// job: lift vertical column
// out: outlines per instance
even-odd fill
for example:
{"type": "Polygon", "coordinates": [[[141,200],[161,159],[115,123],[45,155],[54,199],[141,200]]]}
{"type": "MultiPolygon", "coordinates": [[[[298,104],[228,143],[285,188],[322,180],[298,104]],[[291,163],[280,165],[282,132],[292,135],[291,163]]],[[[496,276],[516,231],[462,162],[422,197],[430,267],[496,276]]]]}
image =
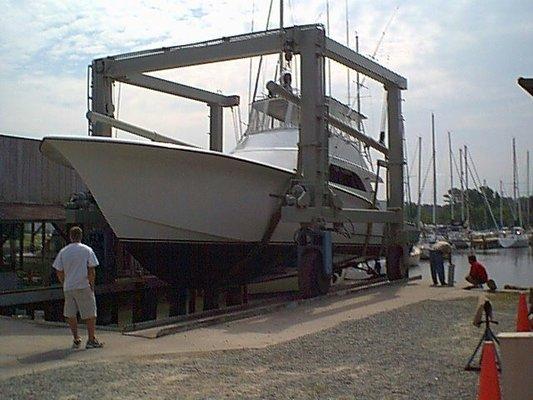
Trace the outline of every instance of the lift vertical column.
{"type": "Polygon", "coordinates": [[[223,151],[223,109],[221,105],[215,104],[209,104],[210,110],[210,150],[221,152],[223,151]]]}
{"type": "MultiPolygon", "coordinates": [[[[386,86],[387,93],[389,144],[389,164],[388,185],[390,189],[388,207],[390,209],[403,210],[404,204],[404,165],[403,142],[403,128],[401,108],[401,90],[395,85],[386,86]]],[[[404,259],[407,249],[405,248],[403,234],[403,224],[395,223],[391,223],[389,231],[389,244],[387,256],[387,275],[390,280],[399,279],[407,276],[406,266],[404,259]]]]}
{"type": "Polygon", "coordinates": [[[311,206],[320,207],[328,205],[326,201],[328,176],[328,138],[325,121],[324,70],[324,52],[325,40],[324,31],[320,29],[315,29],[312,34],[302,35],[300,44],[301,64],[301,123],[298,146],[301,159],[301,170],[304,180],[311,188],[311,206]]]}
{"type": "MultiPolygon", "coordinates": [[[[92,67],[92,80],[91,101],[92,111],[111,117],[114,117],[113,93],[113,82],[111,78],[106,77],[106,59],[93,60],[92,67]]],[[[92,123],[92,136],[103,136],[112,137],[112,128],[110,125],[99,122],[92,123]]]]}

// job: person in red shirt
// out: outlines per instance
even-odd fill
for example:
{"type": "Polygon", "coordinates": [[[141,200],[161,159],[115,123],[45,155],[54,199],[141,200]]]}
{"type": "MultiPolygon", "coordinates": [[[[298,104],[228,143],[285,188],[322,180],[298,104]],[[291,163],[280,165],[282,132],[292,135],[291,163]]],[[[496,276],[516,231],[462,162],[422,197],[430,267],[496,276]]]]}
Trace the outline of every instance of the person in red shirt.
{"type": "Polygon", "coordinates": [[[468,288],[482,287],[482,285],[486,283],[491,291],[496,290],[496,284],[492,279],[488,279],[488,276],[485,268],[482,264],[477,261],[476,256],[471,255],[467,258],[470,264],[470,269],[469,274],[464,278],[474,286],[468,288]]]}

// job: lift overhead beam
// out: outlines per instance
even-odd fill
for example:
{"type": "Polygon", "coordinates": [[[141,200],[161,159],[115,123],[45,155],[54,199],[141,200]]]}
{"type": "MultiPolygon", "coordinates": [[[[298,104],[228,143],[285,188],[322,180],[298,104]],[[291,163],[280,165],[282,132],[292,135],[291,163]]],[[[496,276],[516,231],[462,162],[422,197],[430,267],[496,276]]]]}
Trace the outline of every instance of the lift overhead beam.
{"type": "Polygon", "coordinates": [[[139,73],[133,73],[123,77],[118,77],[115,80],[125,83],[165,93],[211,104],[227,107],[235,106],[239,105],[240,100],[239,96],[226,96],[201,89],[177,83],[163,79],[139,73]]]}
{"type": "Polygon", "coordinates": [[[111,64],[106,74],[114,79],[134,72],[147,72],[205,64],[279,53],[280,49],[280,30],[268,31],[220,39],[220,41],[208,42],[194,46],[181,46],[151,51],[146,55],[141,54],[130,58],[118,59],[111,57],[106,60],[111,64]]]}
{"type": "Polygon", "coordinates": [[[402,90],[407,89],[407,80],[403,77],[391,71],[377,63],[365,57],[353,50],[329,38],[326,38],[325,49],[326,47],[326,52],[325,56],[373,79],[387,86],[393,85],[402,90]]]}

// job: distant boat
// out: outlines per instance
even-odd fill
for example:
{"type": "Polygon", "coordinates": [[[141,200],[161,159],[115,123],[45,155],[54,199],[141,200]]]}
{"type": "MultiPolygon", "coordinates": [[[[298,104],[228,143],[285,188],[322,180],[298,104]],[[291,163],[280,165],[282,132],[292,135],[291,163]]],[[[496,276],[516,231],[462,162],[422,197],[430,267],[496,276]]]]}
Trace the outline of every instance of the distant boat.
{"type": "Polygon", "coordinates": [[[451,227],[447,235],[448,242],[450,242],[454,248],[459,249],[468,249],[470,246],[470,240],[467,233],[463,228],[459,230],[454,227],[451,227]]]}
{"type": "Polygon", "coordinates": [[[499,234],[495,231],[489,231],[477,232],[473,231],[470,236],[471,241],[471,245],[473,248],[486,250],[487,249],[491,249],[501,247],[498,238],[499,234]]]}
{"type": "Polygon", "coordinates": [[[500,231],[499,235],[498,240],[502,248],[512,248],[529,247],[529,240],[528,236],[523,228],[519,227],[514,227],[509,230],[505,230],[500,231]]]}

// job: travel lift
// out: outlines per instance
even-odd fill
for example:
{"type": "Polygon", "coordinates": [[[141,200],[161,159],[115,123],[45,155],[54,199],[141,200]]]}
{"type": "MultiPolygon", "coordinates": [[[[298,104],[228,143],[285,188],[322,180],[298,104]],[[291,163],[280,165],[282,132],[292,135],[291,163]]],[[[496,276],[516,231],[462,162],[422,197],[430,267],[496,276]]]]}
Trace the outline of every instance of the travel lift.
{"type": "MultiPolygon", "coordinates": [[[[113,82],[117,81],[206,103],[210,108],[210,149],[216,151],[223,150],[223,108],[239,105],[239,96],[226,96],[144,74],[148,72],[274,54],[284,52],[287,59],[300,54],[300,70],[301,93],[299,97],[274,82],[269,82],[267,87],[271,93],[300,106],[297,178],[293,179],[276,220],[299,223],[300,229],[297,234],[298,252],[299,288],[305,298],[328,292],[332,274],[333,254],[331,231],[348,220],[354,223],[382,223],[388,226],[386,238],[386,265],[388,279],[393,280],[407,278],[407,267],[404,261],[407,251],[408,233],[403,221],[404,181],[403,128],[401,110],[401,90],[407,89],[406,79],[326,36],[322,25],[314,24],[237,35],[204,42],[137,52],[97,59],[92,62],[91,110],[87,113],[91,134],[97,136],[111,136],[111,128],[115,127],[153,140],[184,144],[178,141],[114,119],[113,82]],[[383,154],[387,161],[380,161],[380,166],[387,168],[387,210],[344,208],[329,186],[328,125],[333,126],[383,154]],[[329,115],[325,95],[325,58],[331,59],[383,84],[387,93],[388,147],[329,115]]],[[[270,240],[267,232],[263,239],[270,240]]]]}

